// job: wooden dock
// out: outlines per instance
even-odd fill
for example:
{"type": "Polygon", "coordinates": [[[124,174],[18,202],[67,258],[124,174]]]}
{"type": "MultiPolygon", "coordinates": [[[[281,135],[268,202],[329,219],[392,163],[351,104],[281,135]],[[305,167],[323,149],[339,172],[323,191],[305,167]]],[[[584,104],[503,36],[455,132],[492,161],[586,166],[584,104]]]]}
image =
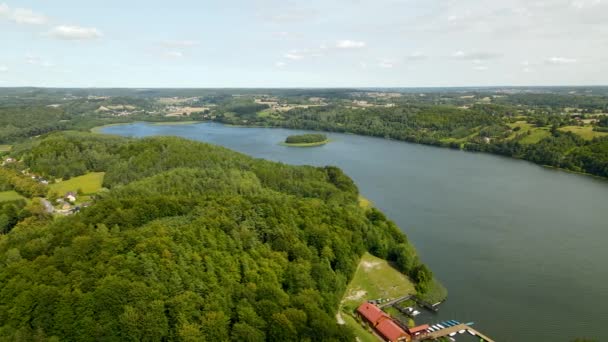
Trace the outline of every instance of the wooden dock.
{"type": "Polygon", "coordinates": [[[458,324],[458,325],[450,327],[426,334],[419,340],[429,340],[436,339],[442,337],[447,336],[452,333],[457,332],[461,330],[468,330],[474,333],[477,337],[481,338],[485,341],[490,342],[495,342],[492,339],[477,331],[471,327],[465,324],[458,324]]]}

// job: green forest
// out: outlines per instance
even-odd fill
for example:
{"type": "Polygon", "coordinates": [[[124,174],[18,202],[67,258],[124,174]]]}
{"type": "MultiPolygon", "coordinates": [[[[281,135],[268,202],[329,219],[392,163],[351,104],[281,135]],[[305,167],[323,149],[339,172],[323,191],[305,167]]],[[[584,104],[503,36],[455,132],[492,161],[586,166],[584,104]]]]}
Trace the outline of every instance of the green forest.
{"type": "MultiPolygon", "coordinates": [[[[434,281],[432,274],[419,260],[413,247],[397,226],[376,209],[363,209],[358,204],[358,189],[351,179],[336,167],[291,166],[252,158],[221,147],[170,137],[132,139],[76,132],[56,133],[15,146],[12,152],[30,171],[50,179],[75,177],[90,172],[105,172],[104,186],[110,190],[98,194],[92,206],[85,208],[78,214],[64,217],[52,217],[43,210],[39,201],[6,205],[6,211],[12,213],[10,227],[0,237],[0,339],[15,341],[265,341],[353,341],[353,334],[344,326],[338,325],[334,317],[347,284],[353,276],[360,258],[366,251],[388,260],[415,281],[418,293],[424,293],[434,281]]],[[[21,188],[33,195],[41,195],[10,179],[5,187],[21,188]]]]}
{"type": "Polygon", "coordinates": [[[354,89],[162,89],[144,91],[125,89],[62,89],[10,88],[0,89],[0,144],[11,144],[51,132],[70,130],[86,131],[99,125],[140,121],[164,122],[183,121],[216,121],[228,124],[287,128],[359,134],[450,148],[497,154],[527,160],[535,163],[608,178],[608,90],[603,87],[578,88],[574,87],[552,87],[548,88],[515,88],[503,91],[491,88],[476,90],[463,88],[403,89],[389,97],[354,89]],[[186,106],[199,106],[200,111],[176,116],[167,116],[168,112],[179,112],[186,106]],[[169,96],[171,104],[162,102],[169,96]],[[128,107],[129,111],[112,109],[128,107]],[[358,100],[363,106],[355,105],[358,100]]]}
{"type": "MultiPolygon", "coordinates": [[[[445,105],[416,104],[389,108],[379,107],[364,108],[347,108],[343,106],[330,106],[292,109],[279,118],[271,116],[257,116],[253,112],[239,117],[218,115],[218,120],[229,123],[239,122],[244,119],[249,125],[361,134],[436,146],[472,151],[493,153],[526,160],[536,163],[608,178],[608,136],[599,135],[586,139],[572,132],[560,130],[561,127],[578,127],[578,122],[568,116],[548,114],[535,114],[520,116],[521,109],[505,104],[476,104],[466,109],[445,105]],[[519,125],[520,121],[531,127],[524,132],[519,125]]],[[[602,117],[593,131],[601,132],[607,119],[602,117]]]]}

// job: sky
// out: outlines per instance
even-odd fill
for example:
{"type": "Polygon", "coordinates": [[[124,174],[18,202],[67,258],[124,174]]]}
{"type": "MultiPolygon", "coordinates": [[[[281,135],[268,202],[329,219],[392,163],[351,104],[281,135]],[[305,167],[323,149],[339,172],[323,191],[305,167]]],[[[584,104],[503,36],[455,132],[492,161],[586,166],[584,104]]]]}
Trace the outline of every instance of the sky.
{"type": "Polygon", "coordinates": [[[316,0],[300,1],[278,0],[222,0],[125,1],[37,0],[0,1],[0,87],[18,86],[71,87],[436,87],[461,86],[608,85],[608,0],[372,0],[316,0]]]}

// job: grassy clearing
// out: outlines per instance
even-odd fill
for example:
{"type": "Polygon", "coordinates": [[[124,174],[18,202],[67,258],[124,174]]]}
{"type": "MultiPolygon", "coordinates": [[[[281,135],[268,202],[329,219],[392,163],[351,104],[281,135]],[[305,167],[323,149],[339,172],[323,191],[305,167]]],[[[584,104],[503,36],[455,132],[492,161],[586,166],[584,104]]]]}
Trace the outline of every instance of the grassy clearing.
{"type": "Polygon", "coordinates": [[[89,173],[82,176],[76,177],[50,185],[50,190],[60,195],[64,195],[66,193],[71,191],[74,192],[81,190],[83,194],[93,194],[97,192],[102,188],[103,178],[106,173],[100,172],[96,173],[89,173]]]}
{"type": "Polygon", "coordinates": [[[525,121],[516,121],[518,122],[507,124],[513,129],[519,127],[519,131],[514,131],[508,139],[509,140],[513,140],[516,136],[529,133],[529,135],[524,135],[524,137],[519,140],[520,143],[525,144],[533,144],[537,143],[544,138],[550,136],[550,131],[548,127],[538,127],[525,121]]]}
{"type": "Polygon", "coordinates": [[[558,129],[561,131],[567,132],[571,132],[580,136],[584,139],[589,140],[591,140],[596,137],[603,137],[608,136],[608,132],[601,132],[593,131],[593,127],[591,126],[565,126],[558,129]]]}
{"type": "Polygon", "coordinates": [[[262,118],[268,117],[272,115],[273,114],[269,111],[261,111],[257,113],[257,117],[262,118]]]}
{"type": "Polygon", "coordinates": [[[343,305],[346,310],[353,310],[366,300],[381,298],[395,298],[409,294],[414,294],[415,290],[413,282],[406,276],[391,266],[387,261],[366,253],[361,259],[354,277],[346,290],[343,300],[343,305]]]}
{"type": "Polygon", "coordinates": [[[522,138],[522,139],[518,141],[523,144],[533,144],[537,143],[541,140],[551,135],[549,129],[542,127],[544,128],[536,128],[532,129],[530,134],[522,138]]]}
{"type": "Polygon", "coordinates": [[[0,192],[0,202],[5,202],[24,199],[26,198],[14,191],[3,191],[5,192],[0,192]]]}
{"type": "Polygon", "coordinates": [[[0,153],[6,152],[10,152],[12,148],[12,145],[0,144],[0,153]]]}
{"type": "Polygon", "coordinates": [[[373,207],[373,202],[361,195],[359,195],[358,200],[359,206],[364,209],[369,209],[373,207]]]}
{"type": "Polygon", "coordinates": [[[396,298],[405,295],[415,293],[414,285],[409,278],[398,271],[394,268],[385,260],[376,257],[366,252],[361,259],[356,272],[352,280],[346,289],[339,312],[346,325],[352,328],[358,338],[362,341],[379,341],[376,337],[352,317],[354,310],[363,302],[371,299],[384,298],[396,298]]]}
{"type": "Polygon", "coordinates": [[[346,325],[350,327],[353,331],[355,335],[358,339],[358,341],[365,342],[378,342],[379,339],[369,331],[367,327],[362,326],[355,318],[343,312],[342,316],[346,325]]]}
{"type": "Polygon", "coordinates": [[[256,116],[259,118],[263,118],[282,119],[283,117],[283,116],[276,112],[269,110],[266,110],[258,112],[257,111],[256,116]]]}

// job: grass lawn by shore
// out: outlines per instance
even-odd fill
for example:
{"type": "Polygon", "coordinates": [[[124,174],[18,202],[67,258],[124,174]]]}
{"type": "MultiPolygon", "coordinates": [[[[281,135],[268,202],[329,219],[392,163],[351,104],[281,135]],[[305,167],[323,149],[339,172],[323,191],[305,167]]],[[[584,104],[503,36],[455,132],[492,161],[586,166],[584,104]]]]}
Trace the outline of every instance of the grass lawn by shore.
{"type": "Polygon", "coordinates": [[[376,257],[366,252],[361,259],[354,277],[348,286],[342,301],[343,305],[346,310],[353,310],[366,300],[381,298],[395,298],[409,294],[416,294],[414,283],[405,275],[401,273],[390,265],[387,261],[376,257]]]}
{"type": "Polygon", "coordinates": [[[355,309],[362,303],[370,299],[387,298],[395,298],[409,294],[416,294],[413,282],[406,276],[394,268],[385,260],[376,257],[366,252],[360,260],[356,273],[347,288],[343,297],[339,311],[346,325],[352,328],[356,335],[363,341],[379,341],[376,337],[360,325],[352,316],[355,309]]]}
{"type": "Polygon", "coordinates": [[[23,199],[25,199],[26,198],[14,191],[2,191],[4,192],[0,192],[0,202],[5,202],[23,199]]]}
{"type": "Polygon", "coordinates": [[[105,173],[101,172],[95,173],[88,173],[82,176],[75,177],[68,180],[63,181],[56,183],[50,185],[50,190],[60,195],[64,195],[66,193],[71,191],[74,192],[81,190],[83,194],[93,194],[97,192],[101,189],[105,173]]]}
{"type": "Polygon", "coordinates": [[[604,137],[608,136],[608,132],[601,132],[593,131],[593,127],[591,126],[565,126],[558,129],[561,131],[567,132],[571,132],[580,136],[584,139],[589,140],[591,140],[596,137],[604,137]]]}
{"type": "Polygon", "coordinates": [[[10,152],[12,148],[12,145],[2,144],[0,144],[0,153],[5,152],[10,152]]]}
{"type": "Polygon", "coordinates": [[[360,324],[355,318],[345,313],[341,313],[345,324],[352,329],[355,335],[358,339],[358,341],[363,342],[377,342],[380,340],[365,327],[360,324]]]}

